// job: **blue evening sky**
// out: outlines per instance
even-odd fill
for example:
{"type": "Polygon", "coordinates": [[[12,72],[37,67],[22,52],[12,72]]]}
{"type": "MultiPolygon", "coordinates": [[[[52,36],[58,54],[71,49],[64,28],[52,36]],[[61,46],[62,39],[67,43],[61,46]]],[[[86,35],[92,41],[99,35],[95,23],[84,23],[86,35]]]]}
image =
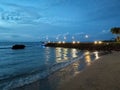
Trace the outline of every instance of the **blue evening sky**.
{"type": "Polygon", "coordinates": [[[63,40],[65,36],[67,40],[71,40],[71,37],[74,37],[74,40],[86,41],[95,40],[99,40],[110,39],[114,37],[110,32],[110,28],[115,27],[119,27],[120,25],[120,0],[0,0],[0,41],[38,41],[47,39],[50,40],[55,40],[56,37],[59,40],[63,40]]]}

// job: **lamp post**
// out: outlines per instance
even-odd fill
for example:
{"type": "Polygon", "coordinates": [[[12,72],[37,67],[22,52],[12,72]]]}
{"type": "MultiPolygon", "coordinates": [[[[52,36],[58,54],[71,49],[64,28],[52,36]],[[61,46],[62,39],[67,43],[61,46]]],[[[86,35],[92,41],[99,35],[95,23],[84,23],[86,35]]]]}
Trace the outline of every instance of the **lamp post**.
{"type": "Polygon", "coordinates": [[[46,36],[46,42],[48,42],[48,36],[46,36]]]}
{"type": "Polygon", "coordinates": [[[85,38],[86,40],[84,41],[88,42],[88,39],[89,37],[86,33],[85,38]]]}
{"type": "Polygon", "coordinates": [[[56,41],[57,43],[59,38],[57,37],[56,37],[56,41]]]}
{"type": "Polygon", "coordinates": [[[66,39],[67,39],[65,35],[64,38],[63,44],[64,42],[65,44],[66,39]]]}

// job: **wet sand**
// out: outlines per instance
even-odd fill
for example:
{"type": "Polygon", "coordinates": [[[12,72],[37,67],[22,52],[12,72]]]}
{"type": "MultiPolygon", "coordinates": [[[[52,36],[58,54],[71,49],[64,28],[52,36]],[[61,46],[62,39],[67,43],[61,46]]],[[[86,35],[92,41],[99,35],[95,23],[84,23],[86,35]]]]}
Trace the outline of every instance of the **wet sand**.
{"type": "Polygon", "coordinates": [[[93,64],[89,66],[84,70],[73,78],[72,78],[66,82],[60,85],[57,90],[120,90],[120,52],[112,52],[114,53],[110,54],[104,56],[92,63],[93,64]]]}

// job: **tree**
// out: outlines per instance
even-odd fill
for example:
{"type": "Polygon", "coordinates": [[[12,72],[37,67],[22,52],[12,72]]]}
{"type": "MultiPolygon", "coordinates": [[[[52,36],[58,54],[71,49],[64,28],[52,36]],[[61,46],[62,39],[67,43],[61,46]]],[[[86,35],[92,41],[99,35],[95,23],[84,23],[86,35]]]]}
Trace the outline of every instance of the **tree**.
{"type": "Polygon", "coordinates": [[[116,41],[119,42],[120,42],[120,35],[119,37],[120,33],[120,27],[113,27],[115,28],[111,28],[111,31],[112,33],[117,35],[116,41]]]}

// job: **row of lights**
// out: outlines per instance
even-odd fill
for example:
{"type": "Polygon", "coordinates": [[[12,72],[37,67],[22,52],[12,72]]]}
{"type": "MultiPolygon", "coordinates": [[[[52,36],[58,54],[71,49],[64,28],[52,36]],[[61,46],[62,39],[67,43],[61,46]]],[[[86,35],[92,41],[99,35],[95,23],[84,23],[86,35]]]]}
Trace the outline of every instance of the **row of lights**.
{"type": "MultiPolygon", "coordinates": [[[[100,41],[94,41],[94,44],[102,44],[104,42],[100,41]]],[[[73,45],[74,44],[78,43],[79,45],[80,41],[72,41],[73,45]]],[[[64,43],[63,44],[67,42],[64,41],[58,41],[58,44],[64,43]]],[[[49,40],[48,43],[51,43],[49,40]]]]}
{"type": "Polygon", "coordinates": [[[102,44],[104,42],[100,41],[94,41],[94,44],[102,44]]]}
{"type": "MultiPolygon", "coordinates": [[[[73,44],[78,43],[79,45],[80,41],[74,41],[72,42],[73,44]]],[[[59,44],[63,43],[63,44],[67,42],[64,41],[60,41],[58,42],[59,44]]]]}

